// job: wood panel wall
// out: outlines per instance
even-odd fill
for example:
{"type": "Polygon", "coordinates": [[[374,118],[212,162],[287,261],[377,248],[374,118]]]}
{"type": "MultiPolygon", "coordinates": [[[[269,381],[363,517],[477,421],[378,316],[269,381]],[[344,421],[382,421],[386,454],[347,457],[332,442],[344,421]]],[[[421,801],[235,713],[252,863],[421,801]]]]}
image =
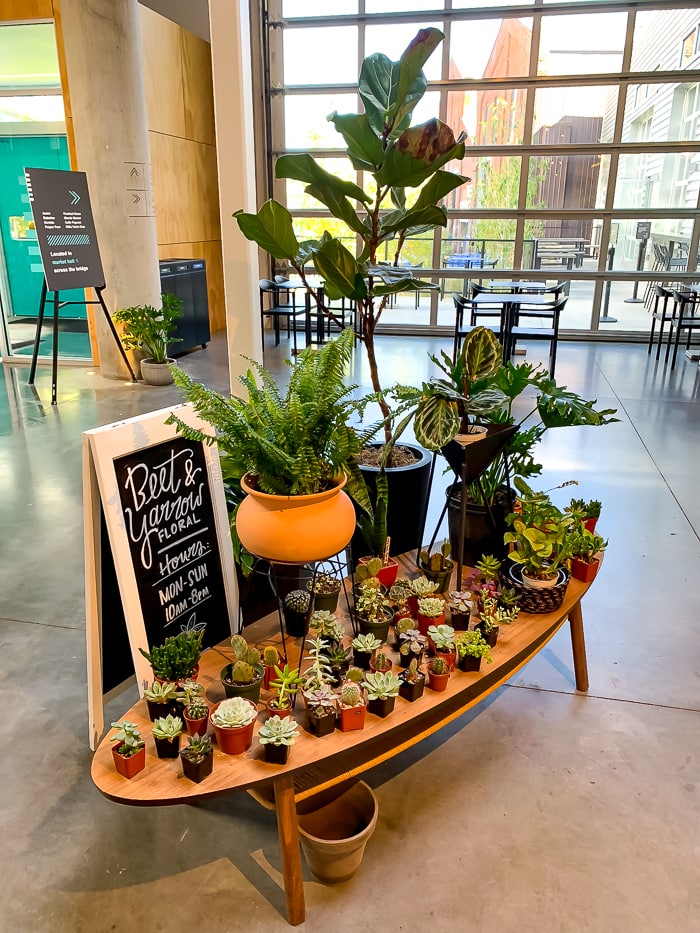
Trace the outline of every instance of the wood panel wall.
{"type": "Polygon", "coordinates": [[[210,50],[209,44],[146,7],[139,6],[142,52],[159,255],[161,259],[202,258],[206,260],[211,331],[225,328],[223,274],[210,50]]]}

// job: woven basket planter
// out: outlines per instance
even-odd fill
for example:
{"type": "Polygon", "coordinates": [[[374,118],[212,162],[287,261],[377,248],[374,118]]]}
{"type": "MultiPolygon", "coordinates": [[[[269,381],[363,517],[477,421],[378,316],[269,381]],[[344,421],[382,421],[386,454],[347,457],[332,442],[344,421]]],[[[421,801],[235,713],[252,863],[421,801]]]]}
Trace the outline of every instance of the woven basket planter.
{"type": "Polygon", "coordinates": [[[521,611],[536,614],[542,614],[552,612],[558,609],[562,604],[569,580],[569,573],[563,568],[559,568],[557,581],[553,586],[533,588],[524,584],[522,576],[522,566],[512,563],[508,569],[509,584],[515,589],[521,611]]]}

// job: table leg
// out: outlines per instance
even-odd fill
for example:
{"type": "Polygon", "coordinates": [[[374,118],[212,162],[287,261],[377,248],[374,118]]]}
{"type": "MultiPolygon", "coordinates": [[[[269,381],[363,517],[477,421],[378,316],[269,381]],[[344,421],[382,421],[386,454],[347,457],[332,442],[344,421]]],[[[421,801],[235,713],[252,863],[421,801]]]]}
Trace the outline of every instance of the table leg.
{"type": "Polygon", "coordinates": [[[579,601],[572,608],[569,614],[569,618],[576,686],[579,691],[587,691],[589,686],[586,653],[581,605],[579,601]]]}
{"type": "Polygon", "coordinates": [[[292,925],[297,925],[305,921],[305,908],[300,848],[299,843],[293,780],[291,776],[285,775],[274,781],[274,790],[282,863],[288,922],[292,925]]]}

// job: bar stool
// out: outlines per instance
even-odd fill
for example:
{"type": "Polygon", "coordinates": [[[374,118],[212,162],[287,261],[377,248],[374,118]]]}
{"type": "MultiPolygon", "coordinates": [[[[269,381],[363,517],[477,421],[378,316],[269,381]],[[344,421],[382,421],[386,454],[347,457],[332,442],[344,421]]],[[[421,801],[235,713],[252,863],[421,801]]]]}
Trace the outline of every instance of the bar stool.
{"type": "Polygon", "coordinates": [[[671,370],[674,369],[676,360],[681,331],[686,330],[688,335],[686,345],[689,349],[693,330],[700,330],[700,316],[695,315],[699,297],[694,291],[684,292],[673,290],[674,307],[672,315],[669,321],[669,335],[665,357],[665,363],[668,359],[673,331],[675,330],[674,349],[671,364],[671,370]]]}
{"type": "Polygon", "coordinates": [[[648,354],[651,354],[654,337],[656,322],[659,321],[658,340],[655,358],[659,359],[665,324],[670,318],[668,311],[668,302],[673,296],[673,292],[659,285],[654,285],[653,288],[654,299],[648,349],[648,354]],[[663,303],[660,311],[659,305],[662,300],[663,303]]]}

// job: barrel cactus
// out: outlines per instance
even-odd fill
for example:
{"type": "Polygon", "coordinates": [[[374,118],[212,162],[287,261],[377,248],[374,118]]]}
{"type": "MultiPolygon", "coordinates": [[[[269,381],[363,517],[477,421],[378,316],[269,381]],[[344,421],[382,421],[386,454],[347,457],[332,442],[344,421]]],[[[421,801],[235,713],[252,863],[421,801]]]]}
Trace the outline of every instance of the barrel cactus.
{"type": "Polygon", "coordinates": [[[344,684],[341,690],[341,702],[343,706],[350,707],[354,707],[359,705],[361,697],[361,691],[359,686],[355,683],[350,682],[344,684]]]}

